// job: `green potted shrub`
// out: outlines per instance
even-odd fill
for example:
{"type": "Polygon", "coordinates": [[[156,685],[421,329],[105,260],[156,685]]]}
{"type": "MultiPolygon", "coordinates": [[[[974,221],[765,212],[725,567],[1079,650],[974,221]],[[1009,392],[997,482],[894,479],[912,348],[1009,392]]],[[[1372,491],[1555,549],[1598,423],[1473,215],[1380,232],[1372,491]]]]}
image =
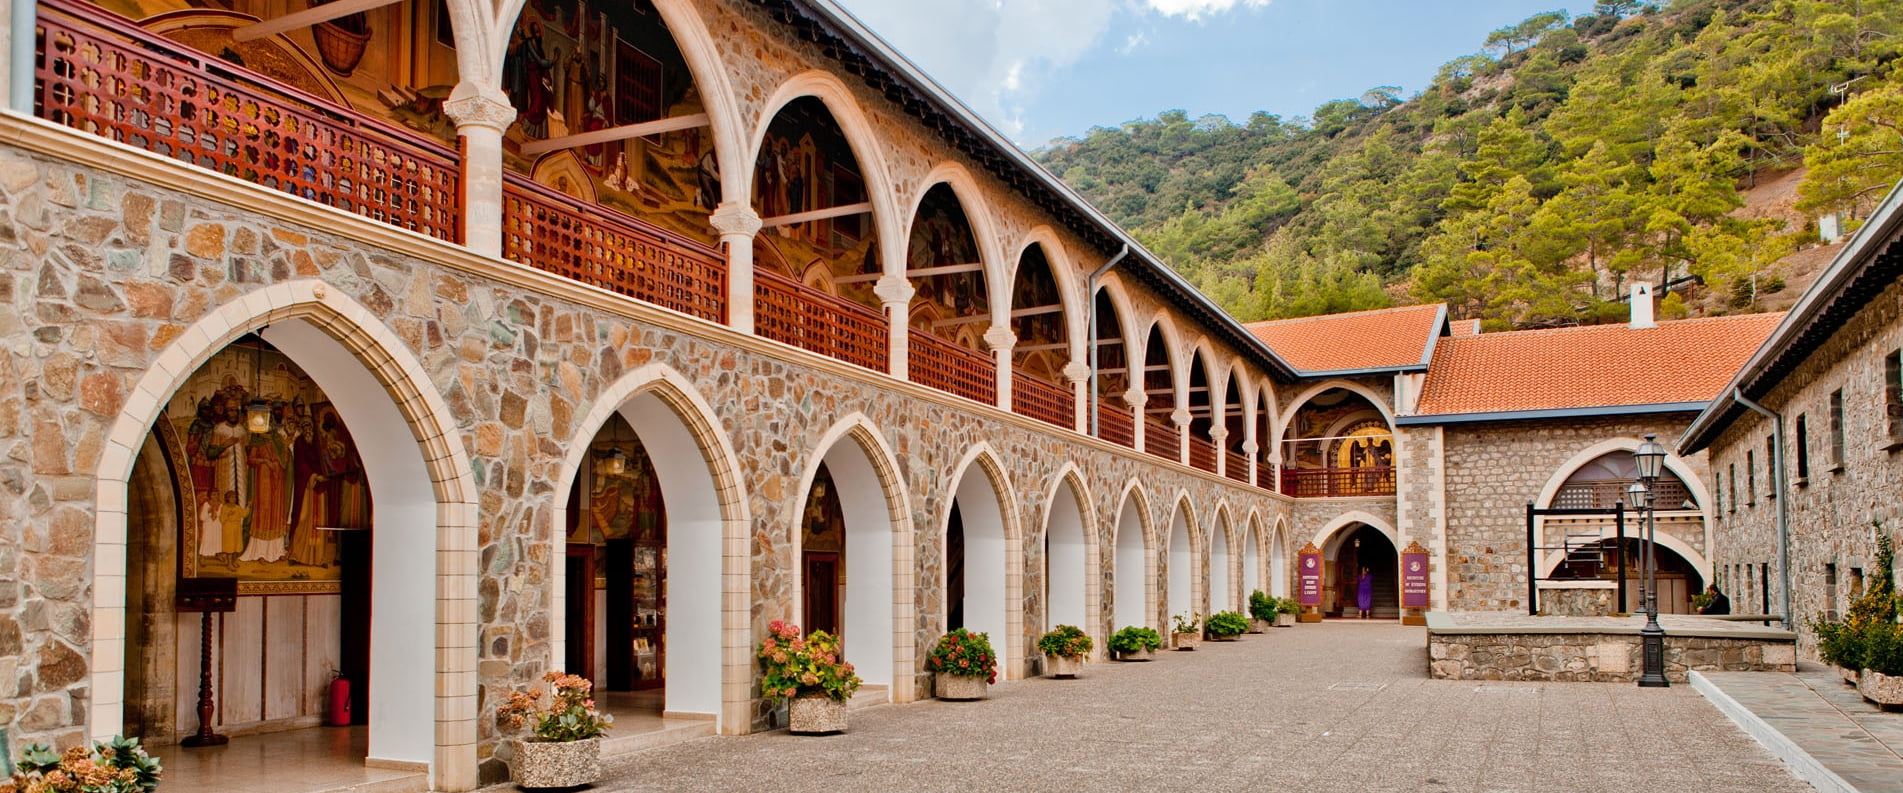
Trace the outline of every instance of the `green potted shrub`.
{"type": "Polygon", "coordinates": [[[1267,629],[1272,626],[1280,613],[1277,604],[1277,599],[1269,596],[1261,590],[1255,590],[1249,597],[1248,608],[1250,619],[1249,633],[1266,633],[1267,629]]]}
{"type": "Polygon", "coordinates": [[[1294,598],[1275,598],[1278,614],[1275,620],[1275,627],[1292,627],[1296,624],[1298,615],[1302,612],[1302,607],[1294,598]]]}
{"type": "Polygon", "coordinates": [[[1821,662],[1838,668],[1840,675],[1846,684],[1856,685],[1860,671],[1864,668],[1864,646],[1863,637],[1843,623],[1827,622],[1813,618],[1810,622],[1810,627],[1817,640],[1817,647],[1821,662]]]}
{"type": "Polygon", "coordinates": [[[573,787],[598,781],[601,775],[599,737],[609,731],[613,718],[594,709],[591,697],[592,683],[581,677],[553,669],[544,675],[543,681],[549,685],[548,694],[539,688],[513,692],[508,701],[498,708],[497,719],[512,729],[529,728],[531,737],[513,742],[513,755],[509,762],[513,781],[523,788],[573,787]]]}
{"type": "Polygon", "coordinates": [[[1857,683],[1858,692],[1865,698],[1881,706],[1903,705],[1903,627],[1893,623],[1873,623],[1858,630],[1863,667],[1857,683]]]}
{"type": "Polygon", "coordinates": [[[1162,645],[1161,635],[1153,629],[1140,626],[1126,626],[1113,634],[1108,643],[1108,648],[1119,661],[1144,662],[1153,660],[1155,651],[1162,645]]]}
{"type": "Polygon", "coordinates": [[[1069,625],[1059,625],[1039,638],[1037,649],[1046,656],[1048,673],[1057,678],[1074,678],[1079,677],[1081,669],[1094,645],[1090,637],[1079,628],[1069,625]]]}
{"type": "Polygon", "coordinates": [[[761,689],[763,695],[772,702],[788,701],[788,730],[796,734],[820,734],[841,732],[847,728],[847,703],[862,683],[850,663],[844,662],[840,640],[824,631],[816,631],[802,638],[798,626],[775,620],[768,625],[769,632],[757,655],[763,670],[761,689]]]}
{"type": "Polygon", "coordinates": [[[115,737],[110,740],[96,742],[90,750],[77,745],[62,753],[40,744],[28,744],[11,771],[10,780],[0,781],[0,789],[11,791],[42,791],[46,793],[150,793],[158,788],[163,768],[157,759],[149,756],[137,738],[115,737]]]}
{"type": "Polygon", "coordinates": [[[1179,651],[1193,651],[1201,644],[1203,636],[1201,629],[1201,615],[1195,611],[1173,616],[1171,638],[1173,647],[1179,651]]]}
{"type": "Polygon", "coordinates": [[[987,698],[988,685],[996,681],[996,656],[985,633],[973,633],[964,628],[957,628],[941,636],[928,656],[928,667],[935,673],[935,690],[937,698],[949,700],[977,700],[987,698]]]}
{"type": "Polygon", "coordinates": [[[1240,635],[1248,630],[1248,621],[1240,613],[1233,611],[1221,611],[1211,615],[1205,620],[1204,627],[1209,639],[1216,641],[1233,641],[1240,635]]]}

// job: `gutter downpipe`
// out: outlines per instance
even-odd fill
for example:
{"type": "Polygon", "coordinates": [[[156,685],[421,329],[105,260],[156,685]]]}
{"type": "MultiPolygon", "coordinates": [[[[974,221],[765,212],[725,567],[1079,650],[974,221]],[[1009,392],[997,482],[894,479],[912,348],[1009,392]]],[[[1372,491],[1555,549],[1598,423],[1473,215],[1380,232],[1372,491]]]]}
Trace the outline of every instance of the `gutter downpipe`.
{"type": "Polygon", "coordinates": [[[1792,603],[1790,563],[1787,478],[1785,474],[1785,448],[1784,421],[1782,415],[1767,408],[1745,397],[1740,388],[1733,388],[1732,398],[1736,403],[1773,420],[1776,451],[1774,462],[1776,469],[1774,485],[1778,501],[1777,529],[1778,551],[1780,565],[1782,622],[1787,630],[1792,629],[1792,603]]]}
{"type": "Polygon", "coordinates": [[[23,115],[32,115],[34,111],[37,10],[37,0],[12,0],[9,23],[11,30],[9,61],[9,108],[23,115]]]}
{"type": "MultiPolygon", "coordinates": [[[[1098,285],[1099,279],[1123,260],[1130,252],[1130,245],[1125,243],[1118,253],[1089,275],[1087,282],[1088,349],[1090,384],[1087,393],[1089,400],[1089,436],[1100,437],[1100,422],[1098,398],[1098,315],[1096,309],[1098,285]]],[[[1126,360],[1130,351],[1126,350],[1126,360]]]]}

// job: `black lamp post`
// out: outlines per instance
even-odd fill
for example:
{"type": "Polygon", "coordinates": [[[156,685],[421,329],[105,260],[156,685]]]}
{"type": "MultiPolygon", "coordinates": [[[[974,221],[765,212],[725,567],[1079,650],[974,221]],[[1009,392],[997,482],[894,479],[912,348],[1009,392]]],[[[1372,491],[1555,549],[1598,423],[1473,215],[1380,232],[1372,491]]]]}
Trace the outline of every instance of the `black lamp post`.
{"type": "Polygon", "coordinates": [[[1663,642],[1665,633],[1658,623],[1656,576],[1656,481],[1661,474],[1667,453],[1663,446],[1655,441],[1655,434],[1647,433],[1644,441],[1634,453],[1637,475],[1645,490],[1646,543],[1643,556],[1644,572],[1644,594],[1647,623],[1641,631],[1643,669],[1637,684],[1641,687],[1669,687],[1669,682],[1664,675],[1663,642]]]}

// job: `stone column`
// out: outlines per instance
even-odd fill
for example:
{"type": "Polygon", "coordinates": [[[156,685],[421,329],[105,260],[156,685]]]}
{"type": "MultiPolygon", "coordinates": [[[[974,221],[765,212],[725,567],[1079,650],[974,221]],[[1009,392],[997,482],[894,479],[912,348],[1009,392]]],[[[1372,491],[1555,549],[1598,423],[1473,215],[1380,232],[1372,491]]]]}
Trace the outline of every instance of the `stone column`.
{"type": "Polygon", "coordinates": [[[1071,386],[1074,395],[1075,413],[1075,430],[1082,434],[1088,434],[1090,430],[1089,378],[1090,374],[1089,367],[1081,362],[1073,361],[1063,369],[1063,374],[1071,386]]]}
{"type": "Polygon", "coordinates": [[[710,218],[710,224],[718,231],[727,256],[727,322],[729,326],[744,333],[752,334],[755,330],[753,240],[762,226],[762,220],[749,204],[735,201],[722,202],[710,218]]]}
{"type": "Polygon", "coordinates": [[[1147,392],[1138,386],[1134,385],[1122,394],[1123,401],[1128,405],[1133,417],[1133,449],[1139,452],[1144,451],[1147,428],[1147,422],[1143,411],[1148,399],[1147,392]]]}
{"type": "Polygon", "coordinates": [[[889,353],[888,374],[901,380],[908,379],[909,345],[909,306],[916,290],[905,277],[888,274],[877,283],[873,292],[881,301],[888,319],[889,341],[889,353]]]}
{"type": "Polygon", "coordinates": [[[463,138],[462,174],[463,240],[465,247],[483,256],[500,257],[503,250],[503,134],[516,116],[516,110],[499,88],[464,81],[458,84],[443,105],[443,112],[457,124],[457,134],[463,138]]]}
{"type": "Polygon", "coordinates": [[[1256,485],[1258,478],[1258,453],[1260,449],[1259,445],[1255,439],[1251,438],[1244,442],[1242,450],[1247,459],[1246,473],[1249,485],[1256,485]]]}
{"type": "Polygon", "coordinates": [[[1226,427],[1221,425],[1212,425],[1209,435],[1215,448],[1215,456],[1216,474],[1220,476],[1226,476],[1227,458],[1227,450],[1225,444],[1227,433],[1226,427]]]}
{"type": "Polygon", "coordinates": [[[1009,325],[992,325],[983,336],[986,345],[994,352],[996,370],[995,377],[997,406],[1008,412],[1013,409],[1012,396],[1013,378],[1013,352],[1017,339],[1009,325]]]}
{"type": "Polygon", "coordinates": [[[1186,407],[1179,407],[1169,415],[1171,422],[1175,425],[1179,443],[1179,463],[1186,466],[1190,465],[1189,450],[1189,442],[1190,438],[1189,427],[1192,420],[1192,416],[1186,407]]]}

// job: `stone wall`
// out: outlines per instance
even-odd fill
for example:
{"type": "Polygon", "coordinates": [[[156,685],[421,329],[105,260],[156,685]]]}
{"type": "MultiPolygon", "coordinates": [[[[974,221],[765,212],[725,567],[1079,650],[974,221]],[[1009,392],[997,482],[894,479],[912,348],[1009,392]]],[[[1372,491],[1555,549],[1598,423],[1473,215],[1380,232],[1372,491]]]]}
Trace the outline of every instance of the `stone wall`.
{"type": "MultiPolygon", "coordinates": [[[[1692,414],[1657,414],[1622,417],[1530,420],[1449,424],[1443,427],[1446,555],[1448,593],[1445,608],[1463,611],[1524,611],[1528,582],[1525,509],[1555,477],[1564,478],[1568,462],[1598,444],[1620,438],[1636,439],[1648,432],[1657,434],[1662,443],[1677,437],[1689,423],[1692,414]]],[[[1687,484],[1697,492],[1698,482],[1711,482],[1702,454],[1681,461],[1688,468],[1687,484]]],[[[1678,537],[1695,551],[1703,554],[1705,531],[1685,531],[1678,537]]],[[[1409,511],[1417,519],[1432,512],[1431,501],[1409,511]]]]}
{"type": "MultiPolygon", "coordinates": [[[[1552,633],[1536,634],[1429,634],[1429,673],[1434,679],[1588,682],[1636,682],[1643,666],[1638,634],[1552,633]]],[[[1796,657],[1792,643],[1759,639],[1679,636],[1667,634],[1665,641],[1665,675],[1670,682],[1687,682],[1687,671],[1795,671],[1796,657]]]]}
{"type": "MultiPolygon", "coordinates": [[[[1807,623],[1829,611],[1844,612],[1851,598],[1853,569],[1870,575],[1876,551],[1872,521],[1880,521],[1894,542],[1903,541],[1903,448],[1891,440],[1885,408],[1885,358],[1903,348],[1903,282],[1893,282],[1789,373],[1759,403],[1785,416],[1785,470],[1789,505],[1791,586],[1794,622],[1805,658],[1815,658],[1814,638],[1807,623]],[[1830,394],[1843,390],[1844,460],[1833,461],[1829,414],[1830,394]],[[1797,419],[1804,416],[1807,430],[1809,477],[1797,477],[1797,419]],[[1828,582],[1830,566],[1835,568],[1836,584],[1828,582]]],[[[1739,504],[1728,498],[1717,518],[1714,562],[1720,570],[1768,568],[1772,612],[1781,608],[1776,519],[1778,508],[1764,452],[1774,424],[1754,412],[1745,412],[1709,448],[1714,471],[1738,470],[1739,504]],[[1757,498],[1745,499],[1747,451],[1756,469],[1757,498]]],[[[1756,608],[1762,598],[1754,591],[1763,574],[1753,572],[1749,587],[1728,587],[1735,609],[1756,608]]]]}

